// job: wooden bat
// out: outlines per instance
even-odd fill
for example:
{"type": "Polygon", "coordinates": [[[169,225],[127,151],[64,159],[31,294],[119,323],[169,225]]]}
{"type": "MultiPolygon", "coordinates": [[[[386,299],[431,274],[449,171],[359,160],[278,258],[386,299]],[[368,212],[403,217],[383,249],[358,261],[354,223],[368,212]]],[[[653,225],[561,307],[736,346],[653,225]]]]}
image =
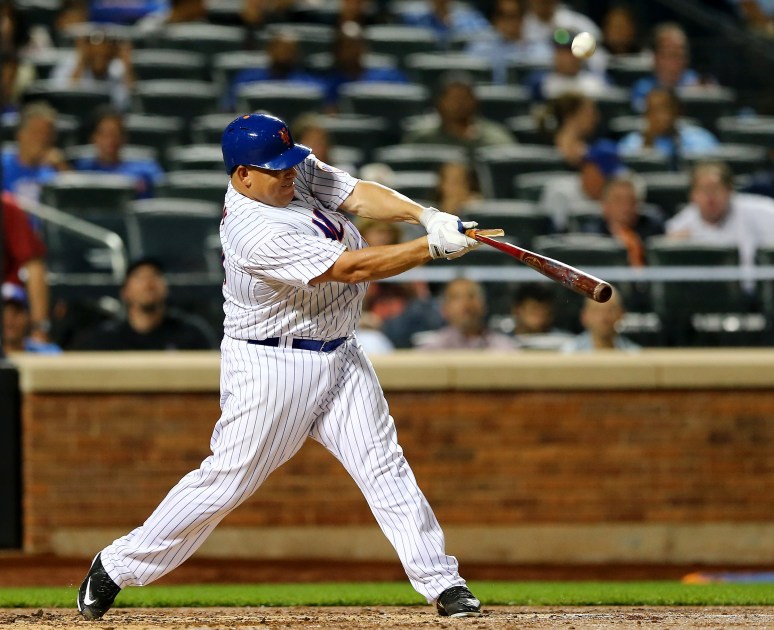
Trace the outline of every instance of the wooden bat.
{"type": "Polygon", "coordinates": [[[465,231],[467,236],[486,244],[515,258],[552,280],[556,281],[577,293],[599,302],[606,302],[612,297],[612,285],[588,273],[556,260],[522,248],[506,242],[497,241],[490,237],[504,235],[504,230],[487,230],[469,229],[465,231]]]}

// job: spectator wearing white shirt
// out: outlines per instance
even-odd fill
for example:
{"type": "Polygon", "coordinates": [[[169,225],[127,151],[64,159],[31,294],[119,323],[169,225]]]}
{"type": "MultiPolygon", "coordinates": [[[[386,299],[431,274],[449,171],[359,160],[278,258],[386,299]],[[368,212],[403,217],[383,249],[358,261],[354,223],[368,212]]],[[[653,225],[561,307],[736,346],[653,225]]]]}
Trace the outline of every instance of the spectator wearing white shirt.
{"type": "Polygon", "coordinates": [[[573,32],[589,32],[599,41],[601,37],[600,29],[591,19],[581,13],[570,9],[556,0],[527,0],[527,11],[524,18],[523,30],[528,41],[541,41],[549,43],[554,40],[554,33],[558,28],[573,32]]]}
{"type": "Polygon", "coordinates": [[[734,192],[732,172],[726,163],[719,162],[704,162],[696,165],[693,170],[689,204],[666,223],[667,236],[684,239],[693,242],[720,245],[734,245],[738,247],[741,266],[749,269],[754,266],[757,249],[762,245],[774,243],[774,200],[763,196],[734,192]]]}

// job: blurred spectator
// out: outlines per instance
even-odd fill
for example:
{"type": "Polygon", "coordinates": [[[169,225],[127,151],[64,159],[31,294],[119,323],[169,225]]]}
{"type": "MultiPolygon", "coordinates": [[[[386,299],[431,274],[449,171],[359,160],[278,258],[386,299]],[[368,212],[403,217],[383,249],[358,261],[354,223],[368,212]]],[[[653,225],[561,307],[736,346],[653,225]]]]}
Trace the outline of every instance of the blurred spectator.
{"type": "Polygon", "coordinates": [[[89,0],[88,5],[88,21],[96,23],[133,24],[142,19],[154,14],[167,13],[170,8],[170,0],[89,0]]]}
{"type": "Polygon", "coordinates": [[[51,326],[49,318],[49,291],[45,261],[46,247],[31,226],[29,218],[8,192],[2,192],[3,227],[2,234],[2,264],[0,268],[3,272],[2,285],[14,285],[20,288],[26,288],[26,298],[30,319],[30,335],[36,342],[47,343],[51,326]]]}
{"type": "Polygon", "coordinates": [[[142,32],[148,33],[158,31],[166,25],[184,23],[206,21],[207,13],[205,0],[168,0],[167,6],[166,10],[155,11],[148,14],[137,22],[138,29],[142,32]]]}
{"type": "Polygon", "coordinates": [[[765,168],[756,171],[750,176],[749,181],[740,190],[740,192],[762,195],[774,198],[774,138],[772,138],[768,146],[766,162],[765,168]]]}
{"type": "Polygon", "coordinates": [[[602,214],[597,223],[585,226],[583,230],[613,237],[626,247],[629,265],[637,267],[644,266],[646,262],[645,251],[645,243],[648,238],[663,234],[665,229],[663,218],[654,207],[642,205],[635,181],[629,176],[623,175],[612,178],[605,187],[602,200],[602,214]]]}
{"type": "Polygon", "coordinates": [[[572,336],[569,332],[555,328],[555,294],[546,283],[524,283],[519,286],[514,297],[511,312],[513,320],[513,333],[519,346],[524,348],[553,350],[557,349],[572,336]]]}
{"type": "Polygon", "coordinates": [[[404,142],[409,143],[445,144],[463,147],[472,153],[480,147],[515,143],[514,137],[504,125],[477,115],[478,102],[474,92],[472,80],[466,75],[454,73],[446,76],[436,98],[437,115],[429,123],[406,134],[404,142]]]}
{"type": "Polygon", "coordinates": [[[46,354],[56,354],[61,353],[61,348],[55,344],[45,341],[38,340],[31,336],[32,330],[31,320],[26,291],[20,286],[10,283],[2,283],[2,298],[3,302],[2,309],[2,336],[0,346],[6,353],[17,352],[26,352],[46,354]]]}
{"type": "Polygon", "coordinates": [[[491,26],[485,17],[475,8],[461,4],[457,4],[450,0],[425,0],[422,9],[407,11],[403,16],[404,22],[410,25],[428,28],[432,29],[437,35],[439,44],[443,47],[448,46],[452,39],[459,37],[478,37],[491,31],[491,26]]]}
{"type": "Polygon", "coordinates": [[[334,13],[326,13],[327,22],[339,28],[349,23],[363,28],[380,22],[380,16],[374,3],[367,0],[340,0],[338,10],[334,13]]]}
{"type": "Polygon", "coordinates": [[[496,0],[491,19],[494,30],[491,34],[471,39],[466,48],[468,54],[486,59],[491,64],[493,72],[493,82],[503,84],[508,82],[508,65],[514,62],[542,64],[549,64],[553,57],[552,46],[546,41],[528,41],[524,35],[523,26],[524,11],[523,0],[496,0]]]}
{"type": "Polygon", "coordinates": [[[661,24],[654,29],[653,40],[653,53],[654,71],[652,76],[640,78],[631,88],[631,106],[637,112],[644,112],[646,105],[645,98],[650,91],[658,87],[671,90],[681,87],[701,85],[704,81],[696,71],[688,67],[689,57],[688,38],[680,25],[671,22],[661,24]]]}
{"type": "Polygon", "coordinates": [[[567,92],[575,92],[593,98],[603,95],[610,85],[602,74],[589,70],[586,65],[586,61],[574,56],[570,46],[574,33],[570,33],[567,40],[554,41],[553,64],[551,70],[536,70],[528,76],[527,83],[531,90],[534,98],[539,101],[543,101],[556,98],[567,92]]]}
{"type": "Polygon", "coordinates": [[[636,18],[631,5],[627,4],[615,4],[605,13],[602,23],[602,38],[600,42],[600,48],[597,53],[603,52],[610,56],[647,54],[643,47],[636,18]]]}
{"type": "Polygon", "coordinates": [[[619,158],[614,143],[608,140],[600,140],[589,147],[581,162],[579,173],[575,174],[561,175],[547,182],[543,190],[538,204],[552,219],[557,230],[562,231],[566,229],[568,217],[574,207],[600,201],[606,182],[626,170],[619,158]]]}
{"type": "Polygon", "coordinates": [[[87,35],[82,36],[77,39],[75,54],[66,56],[52,72],[51,79],[53,84],[63,87],[95,87],[104,86],[109,89],[113,105],[122,110],[128,108],[131,89],[134,83],[134,75],[132,63],[132,46],[129,40],[118,40],[114,34],[101,28],[95,28],[87,35]]]}
{"type": "Polygon", "coordinates": [[[201,350],[212,349],[216,345],[214,335],[203,322],[181,313],[174,313],[167,306],[168,288],[161,263],[145,257],[129,265],[121,291],[121,298],[126,310],[125,318],[105,323],[92,333],[87,333],[74,343],[75,349],[100,351],[147,350],[201,350]]]}
{"type": "Polygon", "coordinates": [[[259,35],[266,25],[274,23],[286,23],[296,21],[297,14],[291,2],[283,2],[276,0],[242,0],[239,18],[240,22],[247,29],[247,40],[245,48],[249,50],[258,47],[259,35]]]}
{"type": "Polygon", "coordinates": [[[540,125],[542,131],[552,136],[554,145],[562,155],[567,165],[577,169],[588,150],[590,140],[594,139],[600,116],[596,103],[593,99],[576,92],[567,92],[548,102],[541,116],[540,125]]]}
{"type": "Polygon", "coordinates": [[[351,82],[377,82],[406,83],[407,79],[404,73],[397,68],[385,67],[368,67],[365,63],[365,58],[367,51],[367,44],[360,27],[353,23],[347,23],[338,30],[332,46],[333,63],[331,68],[322,76],[326,92],[326,104],[329,110],[335,110],[337,106],[340,88],[344,85],[351,82]]]}
{"type": "Polygon", "coordinates": [[[774,2],[771,0],[731,0],[732,4],[736,5],[737,13],[744,22],[749,30],[762,35],[770,37],[774,36],[774,2]]]}
{"type": "Polygon", "coordinates": [[[62,152],[54,144],[56,133],[55,123],[57,115],[54,109],[43,103],[31,103],[22,110],[16,136],[17,147],[4,150],[2,154],[2,167],[3,189],[23,198],[38,201],[42,185],[54,178],[57,171],[68,170],[69,166],[65,160],[62,152]]]}
{"type": "Polygon", "coordinates": [[[19,58],[13,51],[7,52],[0,52],[0,95],[0,115],[11,114],[18,112],[19,98],[21,91],[18,82],[19,58]]]}
{"type": "Polygon", "coordinates": [[[485,349],[492,350],[512,350],[518,347],[513,338],[488,328],[486,324],[486,303],[484,290],[481,285],[469,279],[459,278],[448,283],[444,289],[441,310],[447,325],[439,330],[426,333],[417,343],[415,347],[426,350],[485,349]]]}
{"type": "Polygon", "coordinates": [[[694,166],[692,173],[690,203],[665,223],[668,236],[685,239],[693,242],[737,246],[739,250],[740,264],[750,269],[754,264],[757,247],[774,242],[774,200],[762,196],[734,192],[732,172],[726,163],[718,162],[703,162],[694,166]]]}
{"type": "Polygon", "coordinates": [[[680,120],[681,106],[679,99],[673,91],[656,87],[648,93],[645,100],[646,104],[643,131],[631,131],[619,141],[618,150],[621,155],[630,155],[640,153],[644,150],[654,150],[664,155],[669,159],[673,169],[678,170],[682,159],[687,154],[699,154],[712,150],[720,144],[717,138],[710,132],[696,125],[680,120]]]}
{"type": "Polygon", "coordinates": [[[145,198],[153,196],[155,187],[163,177],[164,171],[155,160],[126,159],[122,157],[122,150],[126,140],[123,117],[119,111],[109,106],[105,106],[97,109],[93,115],[91,141],[95,151],[94,156],[77,159],[73,165],[76,170],[115,173],[130,176],[136,181],[137,198],[145,198]]]}
{"type": "Polygon", "coordinates": [[[590,32],[598,42],[601,38],[601,33],[597,25],[590,19],[581,13],[573,10],[562,4],[557,0],[527,0],[527,11],[524,18],[523,31],[527,40],[549,43],[554,42],[555,32],[560,29],[572,32],[590,32]]]}
{"type": "Polygon", "coordinates": [[[590,299],[585,300],[581,311],[580,318],[584,331],[561,347],[562,351],[570,353],[579,352],[591,352],[599,350],[613,350],[636,351],[640,349],[639,345],[618,333],[618,327],[625,314],[624,306],[619,293],[614,290],[611,298],[606,302],[600,303],[590,299]]]}
{"type": "Polygon", "coordinates": [[[471,202],[480,200],[482,197],[477,177],[474,170],[467,163],[450,162],[442,165],[439,169],[438,181],[432,201],[435,207],[447,213],[458,215],[463,214],[465,205],[471,202]]]}
{"type": "Polygon", "coordinates": [[[301,54],[297,38],[292,32],[285,30],[280,30],[266,43],[266,51],[268,58],[268,65],[264,68],[255,68],[243,70],[236,74],[232,82],[227,100],[226,108],[232,111],[236,111],[238,93],[240,86],[250,83],[266,81],[282,81],[307,84],[320,85],[320,80],[306,71],[301,62],[301,54]]]}
{"type": "Polygon", "coordinates": [[[19,11],[17,3],[9,0],[3,0],[0,4],[0,52],[22,55],[38,50],[52,47],[52,43],[49,33],[44,26],[29,23],[24,14],[19,11]]]}

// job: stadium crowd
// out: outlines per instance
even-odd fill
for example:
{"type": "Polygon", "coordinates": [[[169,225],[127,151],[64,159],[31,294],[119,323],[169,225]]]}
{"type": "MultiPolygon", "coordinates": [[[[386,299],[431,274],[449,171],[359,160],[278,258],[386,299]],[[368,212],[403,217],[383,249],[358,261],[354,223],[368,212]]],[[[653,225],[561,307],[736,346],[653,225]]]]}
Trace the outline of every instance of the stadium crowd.
{"type": "MultiPolygon", "coordinates": [[[[179,288],[204,281],[217,289],[219,214],[226,183],[218,140],[223,127],[239,112],[263,110],[289,121],[295,140],[309,146],[322,161],[488,227],[505,227],[508,239],[579,266],[632,267],[632,280],[621,281],[609,306],[587,304],[547,282],[451,279],[447,282],[378,283],[370,288],[359,335],[373,354],[399,348],[449,349],[457,348],[582,350],[647,346],[772,344],[774,289],[744,272],[774,260],[774,124],[705,68],[693,67],[688,29],[678,21],[646,24],[636,3],[600,2],[594,15],[582,13],[586,4],[545,0],[493,0],[475,3],[446,0],[232,0],[62,0],[54,10],[29,2],[4,0],[0,5],[2,170],[4,217],[3,334],[7,350],[32,351],[214,348],[220,331],[218,296],[192,298],[179,288]],[[740,269],[740,277],[722,282],[637,281],[637,269],[717,264],[740,269]],[[84,224],[121,236],[126,265],[117,266],[106,245],[83,239],[84,224]],[[598,51],[586,61],[575,57],[569,48],[574,34],[585,31],[598,38],[598,51]],[[113,278],[100,296],[79,289],[82,274],[113,278]]],[[[772,22],[764,3],[728,1],[720,4],[737,27],[767,38],[772,22]]],[[[412,225],[359,224],[370,244],[391,243],[413,236],[412,225]]],[[[475,265],[505,265],[478,250],[448,266],[461,277],[475,265]]]]}

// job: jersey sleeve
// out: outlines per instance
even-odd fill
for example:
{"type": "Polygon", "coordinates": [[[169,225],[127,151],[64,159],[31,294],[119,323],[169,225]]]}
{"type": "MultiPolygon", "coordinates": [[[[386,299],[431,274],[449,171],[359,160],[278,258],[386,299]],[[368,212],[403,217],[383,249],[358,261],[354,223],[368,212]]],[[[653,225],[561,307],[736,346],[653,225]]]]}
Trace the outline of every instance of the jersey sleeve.
{"type": "Polygon", "coordinates": [[[250,253],[248,263],[250,272],[260,277],[300,288],[311,288],[310,281],[326,272],[346,249],[341,242],[326,238],[285,230],[272,230],[250,253]]]}
{"type": "Polygon", "coordinates": [[[331,166],[321,161],[312,154],[305,159],[298,167],[299,176],[314,197],[326,208],[333,211],[337,210],[352,192],[359,180],[344,171],[331,166]]]}

